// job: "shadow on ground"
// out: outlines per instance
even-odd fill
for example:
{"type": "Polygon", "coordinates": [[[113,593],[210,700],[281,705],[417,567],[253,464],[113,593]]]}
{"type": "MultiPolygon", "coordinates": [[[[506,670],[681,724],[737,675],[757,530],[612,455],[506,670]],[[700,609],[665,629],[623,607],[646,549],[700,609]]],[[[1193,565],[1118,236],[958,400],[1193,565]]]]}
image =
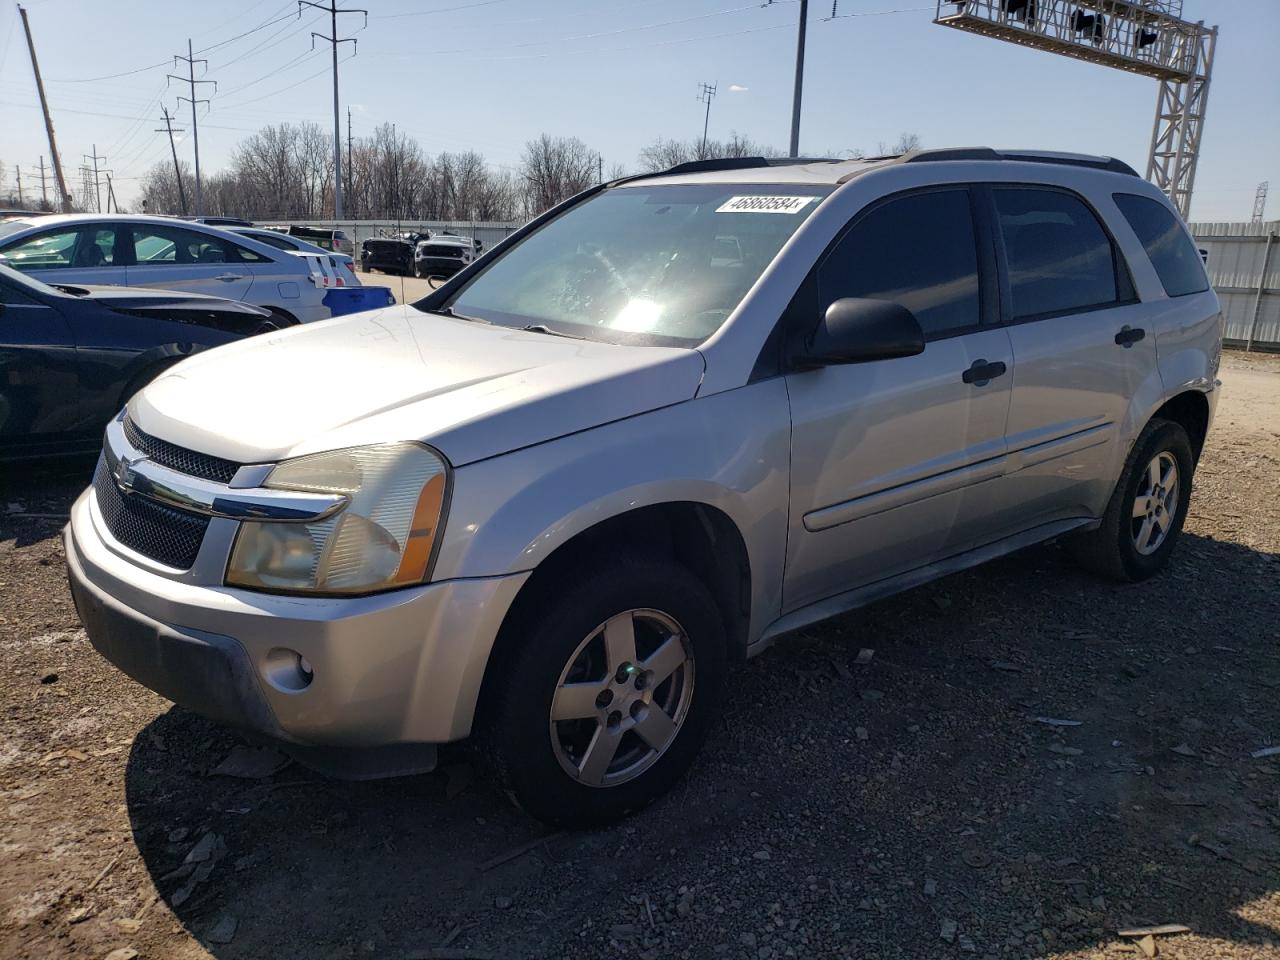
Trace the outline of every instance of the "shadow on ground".
{"type": "Polygon", "coordinates": [[[464,750],[445,758],[446,772],[405,780],[355,784],[327,781],[294,765],[258,782],[209,775],[236,742],[233,735],[176,707],[153,722],[134,740],[125,790],[135,841],[164,899],[205,948],[218,958],[389,956],[479,957],[648,956],[1044,957],[1113,944],[1117,927],[1138,923],[1185,923],[1195,935],[1161,939],[1165,956],[1205,956],[1212,938],[1271,951],[1280,933],[1254,909],[1280,890],[1277,802],[1280,761],[1249,756],[1280,733],[1279,557],[1187,534],[1168,572],[1145,585],[1115,586],[1081,575],[1055,547],[1039,548],[945,580],[801,634],[734,673],[727,716],[689,778],[653,807],[614,829],[549,837],[471,773],[464,750]],[[183,863],[207,834],[208,859],[183,863]],[[1036,717],[1080,722],[1075,726],[1047,725],[1036,717]],[[859,648],[875,650],[869,664],[858,663],[859,648]]]}

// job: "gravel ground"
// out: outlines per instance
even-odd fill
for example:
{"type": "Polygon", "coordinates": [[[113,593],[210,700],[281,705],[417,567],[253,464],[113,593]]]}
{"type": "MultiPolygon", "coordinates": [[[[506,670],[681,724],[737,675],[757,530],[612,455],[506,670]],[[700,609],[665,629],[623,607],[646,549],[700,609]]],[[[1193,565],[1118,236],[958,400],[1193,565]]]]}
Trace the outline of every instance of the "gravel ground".
{"type": "Polygon", "coordinates": [[[1250,757],[1280,737],[1280,358],[1227,357],[1222,402],[1197,478],[1192,513],[1170,569],[1146,585],[1118,587],[1084,576],[1050,545],[933,584],[806,632],[734,672],[727,716],[690,775],[671,795],[619,827],[582,834],[547,834],[474,777],[462,750],[431,776],[363,784],[328,782],[294,765],[248,780],[216,774],[237,738],[134,684],[97,657],[80,630],[65,584],[58,521],[91,465],[0,472],[0,676],[5,711],[0,749],[0,956],[78,958],[454,958],[670,957],[1081,958],[1129,954],[1192,958],[1280,958],[1280,757],[1250,757]],[[1193,932],[1124,939],[1121,928],[1180,923],[1193,932]]]}

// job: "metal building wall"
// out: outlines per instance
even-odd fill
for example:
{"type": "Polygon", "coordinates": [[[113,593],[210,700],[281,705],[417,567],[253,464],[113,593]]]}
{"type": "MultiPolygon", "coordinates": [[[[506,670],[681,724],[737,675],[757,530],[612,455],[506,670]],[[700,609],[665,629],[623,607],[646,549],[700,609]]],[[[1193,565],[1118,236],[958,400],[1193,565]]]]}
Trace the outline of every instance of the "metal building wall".
{"type": "Polygon", "coordinates": [[[1208,270],[1212,284],[1219,295],[1226,320],[1225,340],[1231,344],[1260,349],[1280,351],[1280,219],[1262,223],[1193,223],[1189,225],[1198,246],[1208,252],[1208,270]]]}

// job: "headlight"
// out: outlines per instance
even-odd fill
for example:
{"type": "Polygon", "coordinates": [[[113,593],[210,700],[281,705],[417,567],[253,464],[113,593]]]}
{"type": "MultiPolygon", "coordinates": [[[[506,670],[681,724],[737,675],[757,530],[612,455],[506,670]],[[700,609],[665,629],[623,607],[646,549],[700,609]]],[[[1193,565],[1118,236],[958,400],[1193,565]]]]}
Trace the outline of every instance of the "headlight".
{"type": "Polygon", "coordinates": [[[316,523],[243,521],[236,538],[226,578],[227,585],[282,592],[367,593],[423,582],[427,578],[445,505],[447,477],[445,462],[430,449],[416,443],[397,443],[332,451],[286,461],[275,467],[263,485],[270,488],[344,494],[351,502],[336,515],[316,523]]]}

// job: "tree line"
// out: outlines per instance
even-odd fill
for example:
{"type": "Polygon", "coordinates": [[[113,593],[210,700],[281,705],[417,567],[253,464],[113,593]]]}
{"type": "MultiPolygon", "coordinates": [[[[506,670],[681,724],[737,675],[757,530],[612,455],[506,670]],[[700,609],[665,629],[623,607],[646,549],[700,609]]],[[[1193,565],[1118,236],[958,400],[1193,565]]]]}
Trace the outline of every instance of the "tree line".
{"type": "MultiPolygon", "coordinates": [[[[521,220],[530,218],[594,184],[628,174],[623,164],[605,165],[601,154],[577,138],[543,134],[525,144],[517,167],[495,166],[475,151],[427,153],[414,138],[384,123],[369,136],[353,140],[343,155],[343,203],[345,219],[429,221],[521,220]]],[[[281,123],[264,127],[236,145],[226,169],[202,176],[202,214],[262,220],[321,220],[334,218],[332,137],[316,123],[297,124],[281,123]]],[[[692,160],[751,156],[782,157],[780,149],[735,133],[728,140],[681,140],[660,138],[640,150],[634,172],[653,172],[692,160]]],[[[188,164],[157,163],[142,180],[140,205],[146,213],[180,214],[192,212],[194,181],[188,164]]],[[[877,154],[901,152],[920,146],[916,134],[903,134],[895,145],[878,144],[877,154]]],[[[861,150],[844,150],[843,156],[864,156],[861,150]]]]}

